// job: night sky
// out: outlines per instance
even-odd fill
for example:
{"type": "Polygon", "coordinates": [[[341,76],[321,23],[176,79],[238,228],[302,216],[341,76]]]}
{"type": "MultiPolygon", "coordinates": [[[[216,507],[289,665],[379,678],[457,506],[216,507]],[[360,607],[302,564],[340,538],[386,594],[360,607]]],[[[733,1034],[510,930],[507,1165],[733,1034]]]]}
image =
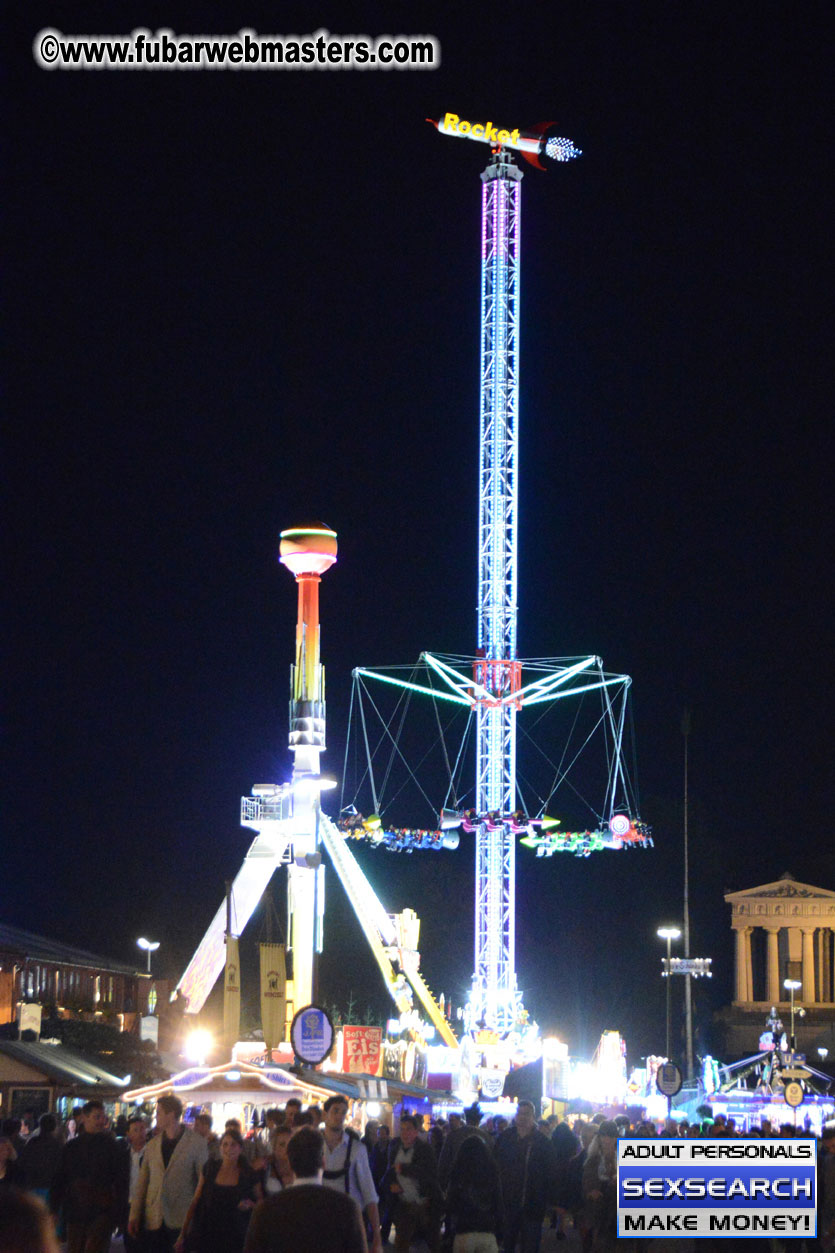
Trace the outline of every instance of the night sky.
{"type": "MultiPolygon", "coordinates": [[[[829,480],[831,152],[828,6],[561,5],[552,10],[484,5],[467,21],[424,5],[44,5],[39,1],[5,13],[8,403],[2,917],[10,923],[130,961],[140,933],[161,940],[157,969],[178,979],[249,844],[237,812],[252,783],[287,778],[287,678],[293,645],[296,588],[276,559],[279,530],[317,517],[339,532],[339,563],[322,583],[322,652],[328,677],[328,773],[341,774],[353,666],[414,662],[422,649],[469,654],[475,646],[480,180],[488,149],[439,136],[424,120],[447,112],[515,127],[553,120],[584,152],[579,162],[523,178],[519,655],[601,654],[609,670],[631,675],[641,816],[654,827],[655,850],[544,861],[518,851],[517,968],[526,1003],[542,1026],[588,1052],[605,1026],[624,1030],[632,1061],[664,1045],[658,925],[682,918],[682,709],[691,708],[692,952],[714,957],[715,979],[698,997],[700,1028],[731,994],[732,943],[723,892],[793,875],[835,889],[835,843],[831,840],[829,480]],[[31,58],[32,37],[46,25],[71,33],[172,29],[179,33],[434,33],[444,60],[437,72],[43,72],[31,58]]],[[[422,917],[422,962],[430,986],[462,1001],[472,970],[472,845],[449,855],[358,852],[388,909],[412,905],[422,917]]],[[[332,874],[321,981],[326,999],[387,1004],[354,918],[332,874]]],[[[393,814],[428,826],[428,812],[393,814]]]]}

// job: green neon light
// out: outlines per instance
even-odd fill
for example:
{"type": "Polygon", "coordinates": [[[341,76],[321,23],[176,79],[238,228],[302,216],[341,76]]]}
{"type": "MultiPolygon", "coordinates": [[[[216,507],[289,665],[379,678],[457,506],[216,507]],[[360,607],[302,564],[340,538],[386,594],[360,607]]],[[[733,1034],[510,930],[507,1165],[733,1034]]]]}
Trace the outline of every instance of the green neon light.
{"type": "Polygon", "coordinates": [[[295,529],[286,530],[280,533],[280,538],[291,537],[301,535],[319,535],[337,538],[336,533],[331,530],[312,528],[293,528],[295,529]]]}
{"type": "MultiPolygon", "coordinates": [[[[457,691],[471,691],[473,695],[489,699],[490,693],[481,685],[447,665],[429,653],[423,653],[424,660],[439,674],[439,676],[457,691]],[[458,681],[453,684],[452,679],[458,681]]],[[[467,704],[472,705],[472,699],[468,696],[466,700],[467,704]]]]}
{"type": "Polygon", "coordinates": [[[593,691],[619,684],[623,684],[625,680],[624,676],[618,676],[607,680],[572,688],[561,692],[549,692],[530,698],[523,698],[522,702],[525,707],[548,700],[557,700],[569,697],[588,691],[593,691]]]}
{"type": "Polygon", "coordinates": [[[366,677],[370,677],[380,681],[386,683],[433,697],[450,701],[469,707],[472,703],[463,697],[419,685],[403,680],[387,676],[362,668],[357,668],[353,673],[366,677]]]}

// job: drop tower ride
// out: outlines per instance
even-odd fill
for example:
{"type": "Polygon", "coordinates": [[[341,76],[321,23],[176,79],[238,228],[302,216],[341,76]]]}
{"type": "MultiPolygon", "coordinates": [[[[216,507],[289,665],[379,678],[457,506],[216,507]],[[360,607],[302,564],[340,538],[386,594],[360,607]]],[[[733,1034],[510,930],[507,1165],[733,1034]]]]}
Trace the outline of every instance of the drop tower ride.
{"type": "MultiPolygon", "coordinates": [[[[480,404],[477,653],[473,666],[473,698],[476,710],[475,805],[480,820],[475,831],[475,960],[469,1015],[471,1029],[483,1024],[502,1033],[511,1030],[521,1017],[521,996],[516,985],[515,940],[515,865],[517,830],[510,817],[516,813],[516,717],[523,705],[556,696],[561,687],[600,660],[590,657],[524,687],[517,651],[518,523],[520,218],[522,173],[513,156],[514,149],[538,169],[548,168],[543,162],[567,161],[581,154],[571,141],[551,134],[548,125],[527,132],[469,123],[450,113],[434,124],[443,133],[490,143],[493,151],[482,174],[480,404]]],[[[609,685],[602,671],[590,687],[609,685]]]]}
{"type": "Polygon", "coordinates": [[[484,1028],[503,1037],[529,1034],[515,967],[515,862],[517,837],[541,857],[564,851],[583,856],[597,850],[651,845],[648,829],[635,817],[621,752],[630,677],[606,673],[599,656],[522,660],[517,655],[520,221],[522,171],[513,159],[516,152],[539,170],[581,155],[572,142],[555,134],[550,123],[528,131],[502,129],[490,122],[473,124],[450,112],[432,123],[440,132],[489,144],[492,153],[482,174],[480,398],[477,649],[474,658],[421,653],[428,680],[422,684],[364,668],[354,670],[355,688],[369,678],[467,707],[475,721],[475,774],[472,810],[440,810],[439,832],[384,830],[375,788],[373,819],[349,814],[343,829],[399,852],[404,847],[455,847],[444,842],[456,827],[475,837],[474,974],[463,1023],[474,1035],[484,1028]],[[608,780],[595,831],[561,832],[558,821],[542,813],[533,817],[517,807],[517,714],[527,707],[593,692],[601,694],[601,724],[607,737],[608,780]]]}

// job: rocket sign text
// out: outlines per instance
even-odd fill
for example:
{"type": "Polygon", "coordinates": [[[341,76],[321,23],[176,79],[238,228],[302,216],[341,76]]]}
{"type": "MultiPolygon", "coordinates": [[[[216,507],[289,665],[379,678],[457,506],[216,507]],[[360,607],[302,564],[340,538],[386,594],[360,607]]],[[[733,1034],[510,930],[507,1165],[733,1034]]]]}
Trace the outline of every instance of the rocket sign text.
{"type": "Polygon", "coordinates": [[[517,128],[512,131],[498,128],[491,122],[473,124],[468,121],[460,119],[458,115],[449,112],[444,115],[443,120],[438,128],[445,133],[462,136],[468,136],[484,142],[514,146],[518,144],[521,131],[517,128]]]}

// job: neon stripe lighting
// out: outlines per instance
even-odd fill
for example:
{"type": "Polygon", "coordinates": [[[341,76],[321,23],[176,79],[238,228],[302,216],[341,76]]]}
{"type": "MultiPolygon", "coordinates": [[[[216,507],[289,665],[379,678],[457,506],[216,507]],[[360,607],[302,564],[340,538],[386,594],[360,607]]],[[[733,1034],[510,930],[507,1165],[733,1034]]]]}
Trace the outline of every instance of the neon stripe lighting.
{"type": "Polygon", "coordinates": [[[337,538],[336,532],[326,529],[318,528],[295,528],[280,532],[280,538],[286,538],[296,536],[316,535],[337,538]]]}
{"type": "Polygon", "coordinates": [[[354,673],[361,676],[370,677],[385,683],[456,703],[468,706],[472,703],[463,697],[447,692],[388,676],[363,668],[356,668],[354,673]]]}

